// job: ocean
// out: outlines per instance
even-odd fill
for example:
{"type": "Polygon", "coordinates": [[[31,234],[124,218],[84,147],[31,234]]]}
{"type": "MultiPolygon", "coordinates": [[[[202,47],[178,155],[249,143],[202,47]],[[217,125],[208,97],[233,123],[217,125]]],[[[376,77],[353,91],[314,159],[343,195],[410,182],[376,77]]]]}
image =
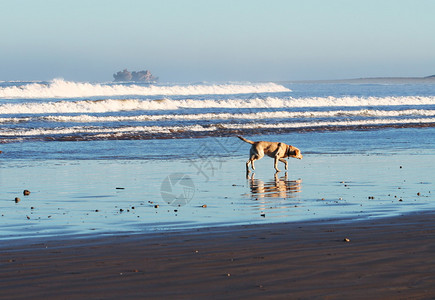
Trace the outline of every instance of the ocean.
{"type": "Polygon", "coordinates": [[[232,136],[239,134],[275,133],[332,130],[354,130],[399,127],[431,127],[435,122],[435,84],[357,84],[239,83],[209,84],[205,83],[160,85],[105,83],[84,83],[55,80],[51,82],[0,82],[0,143],[43,141],[139,140],[170,138],[193,138],[209,136],[232,136]]]}
{"type": "Polygon", "coordinates": [[[0,231],[0,240],[71,234],[135,232],[269,222],[287,222],[316,219],[355,219],[388,216],[404,212],[433,209],[433,173],[435,149],[435,80],[359,80],[320,82],[289,82],[163,83],[159,84],[74,82],[57,79],[46,82],[0,82],[0,219],[3,225],[0,231]],[[275,174],[269,157],[259,161],[255,174],[244,174],[250,146],[237,139],[238,134],[254,140],[282,141],[300,148],[305,158],[301,161],[291,160],[289,171],[275,174]],[[24,188],[32,191],[28,197],[21,194],[24,188]]]}

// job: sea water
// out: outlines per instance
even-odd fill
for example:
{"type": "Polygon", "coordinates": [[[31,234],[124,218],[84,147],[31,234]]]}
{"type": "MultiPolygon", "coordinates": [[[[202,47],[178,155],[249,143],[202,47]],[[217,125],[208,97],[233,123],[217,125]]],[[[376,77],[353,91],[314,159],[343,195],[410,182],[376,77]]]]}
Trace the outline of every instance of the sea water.
{"type": "Polygon", "coordinates": [[[33,237],[95,233],[142,232],[212,226],[325,219],[348,220],[388,216],[412,211],[433,210],[433,173],[435,149],[435,82],[428,81],[374,82],[305,82],[150,84],[126,83],[94,83],[70,82],[58,79],[48,82],[0,82],[0,230],[1,240],[33,237]],[[283,141],[301,149],[305,159],[289,161],[289,170],[275,174],[270,157],[258,161],[256,171],[246,174],[245,167],[250,145],[236,139],[237,134],[255,140],[283,141]],[[32,191],[28,197],[22,194],[24,188],[32,191]]]}

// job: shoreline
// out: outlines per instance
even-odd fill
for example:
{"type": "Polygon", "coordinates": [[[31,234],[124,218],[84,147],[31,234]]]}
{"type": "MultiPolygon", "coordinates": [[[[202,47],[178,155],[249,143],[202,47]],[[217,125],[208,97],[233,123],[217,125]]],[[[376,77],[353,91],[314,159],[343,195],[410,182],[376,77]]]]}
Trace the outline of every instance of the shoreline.
{"type": "Polygon", "coordinates": [[[3,247],[0,256],[2,267],[0,273],[0,299],[27,299],[31,294],[33,299],[70,299],[91,298],[114,299],[126,298],[177,299],[226,298],[232,299],[273,297],[278,299],[299,298],[397,299],[412,298],[421,299],[435,296],[434,258],[435,238],[434,211],[407,214],[395,217],[349,222],[317,221],[255,225],[245,225],[148,234],[116,235],[97,238],[79,238],[67,240],[54,240],[25,246],[3,247]]]}
{"type": "MultiPolygon", "coordinates": [[[[317,140],[318,146],[327,154],[309,154],[309,148],[302,146],[306,154],[303,160],[291,160],[288,172],[274,173],[273,160],[266,158],[258,161],[257,170],[247,177],[244,163],[247,150],[242,147],[234,152],[237,156],[203,160],[200,152],[188,151],[195,154],[195,159],[147,160],[60,160],[9,161],[0,166],[0,180],[3,186],[8,187],[0,192],[0,218],[4,226],[0,229],[0,240],[5,244],[19,244],[21,239],[50,239],[46,236],[71,238],[85,234],[164,232],[180,229],[246,224],[257,224],[291,222],[302,222],[308,220],[340,220],[348,218],[358,219],[397,215],[414,211],[434,211],[432,173],[433,152],[424,147],[404,150],[396,148],[397,153],[384,152],[377,140],[370,141],[371,134],[361,140],[360,135],[353,134],[344,144],[356,141],[365,147],[368,153],[332,154],[330,150],[342,152],[337,144],[328,147],[329,139],[317,140]],[[163,184],[168,177],[181,178],[180,174],[190,178],[194,193],[185,194],[181,186],[174,185],[169,193],[163,184]],[[174,203],[175,195],[184,194],[184,202],[174,203]],[[21,196],[24,189],[31,190],[31,195],[21,196]],[[17,197],[23,198],[18,203],[13,199],[17,197]],[[162,191],[171,197],[163,198],[162,191]]],[[[219,146],[221,141],[209,140],[200,145],[192,143],[182,145],[187,149],[207,149],[212,146],[219,146]]],[[[295,145],[303,142],[301,136],[299,142],[294,138],[295,145]]],[[[420,135],[413,135],[413,140],[419,140],[420,135]]],[[[168,145],[161,142],[156,149],[168,145]]]]}
{"type": "Polygon", "coordinates": [[[48,136],[43,138],[39,137],[20,137],[19,141],[12,139],[5,139],[1,140],[2,144],[9,144],[43,142],[91,142],[120,141],[143,141],[166,140],[182,140],[195,139],[218,138],[233,138],[238,135],[251,136],[284,134],[325,133],[329,133],[351,131],[357,132],[370,131],[376,132],[376,131],[392,129],[418,129],[435,128],[435,122],[431,119],[424,122],[417,121],[403,124],[384,124],[380,123],[368,124],[359,124],[355,125],[351,124],[332,124],[322,125],[292,126],[289,122],[289,126],[277,127],[265,124],[261,127],[249,128],[227,128],[220,126],[216,126],[216,128],[211,130],[204,128],[204,131],[197,130],[191,131],[183,129],[171,129],[167,132],[150,132],[119,135],[119,133],[113,133],[107,136],[102,137],[97,134],[81,136],[76,135],[72,136],[48,136]],[[261,134],[257,134],[259,129],[261,129],[261,134]]]}

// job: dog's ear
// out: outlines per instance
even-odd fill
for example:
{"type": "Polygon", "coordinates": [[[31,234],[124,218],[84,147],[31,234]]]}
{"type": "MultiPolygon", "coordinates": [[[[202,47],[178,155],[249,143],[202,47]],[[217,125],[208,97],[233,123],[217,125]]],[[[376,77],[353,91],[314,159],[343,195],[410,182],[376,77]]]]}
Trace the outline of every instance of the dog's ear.
{"type": "Polygon", "coordinates": [[[301,159],[303,158],[303,155],[302,155],[300,150],[299,149],[295,147],[294,149],[296,150],[294,150],[295,156],[296,158],[301,159]]]}
{"type": "Polygon", "coordinates": [[[297,148],[290,145],[289,145],[287,153],[288,158],[289,157],[294,157],[300,159],[302,159],[303,155],[302,157],[301,151],[297,148]]]}

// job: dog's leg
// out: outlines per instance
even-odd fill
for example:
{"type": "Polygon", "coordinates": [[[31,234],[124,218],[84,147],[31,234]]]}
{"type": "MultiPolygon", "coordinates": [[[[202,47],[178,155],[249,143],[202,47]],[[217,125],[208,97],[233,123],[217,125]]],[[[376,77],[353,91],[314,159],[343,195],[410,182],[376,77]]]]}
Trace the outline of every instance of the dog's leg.
{"type": "Polygon", "coordinates": [[[276,172],[280,172],[280,170],[279,170],[277,165],[278,163],[278,157],[275,157],[274,160],[274,167],[276,171],[276,172]]]}
{"type": "Polygon", "coordinates": [[[254,160],[255,161],[260,159],[265,155],[261,153],[260,154],[256,154],[252,155],[250,160],[252,165],[252,169],[255,170],[254,160]]]}
{"type": "Polygon", "coordinates": [[[249,165],[252,165],[252,169],[255,170],[254,161],[256,155],[255,146],[253,145],[250,149],[250,157],[246,164],[246,169],[248,173],[249,171],[249,165]]]}
{"type": "Polygon", "coordinates": [[[288,170],[288,161],[283,158],[280,158],[279,161],[283,162],[285,165],[285,170],[288,170]]]}
{"type": "Polygon", "coordinates": [[[251,158],[247,160],[249,161],[246,162],[246,171],[249,172],[249,167],[251,163],[251,158]]]}
{"type": "Polygon", "coordinates": [[[257,155],[253,155],[250,160],[251,161],[252,169],[255,170],[255,168],[254,161],[258,159],[258,156],[257,155]]]}
{"type": "Polygon", "coordinates": [[[249,171],[249,166],[251,165],[253,170],[255,170],[255,168],[254,161],[258,159],[258,157],[255,153],[254,155],[252,155],[248,161],[246,163],[246,170],[249,171]]]}

